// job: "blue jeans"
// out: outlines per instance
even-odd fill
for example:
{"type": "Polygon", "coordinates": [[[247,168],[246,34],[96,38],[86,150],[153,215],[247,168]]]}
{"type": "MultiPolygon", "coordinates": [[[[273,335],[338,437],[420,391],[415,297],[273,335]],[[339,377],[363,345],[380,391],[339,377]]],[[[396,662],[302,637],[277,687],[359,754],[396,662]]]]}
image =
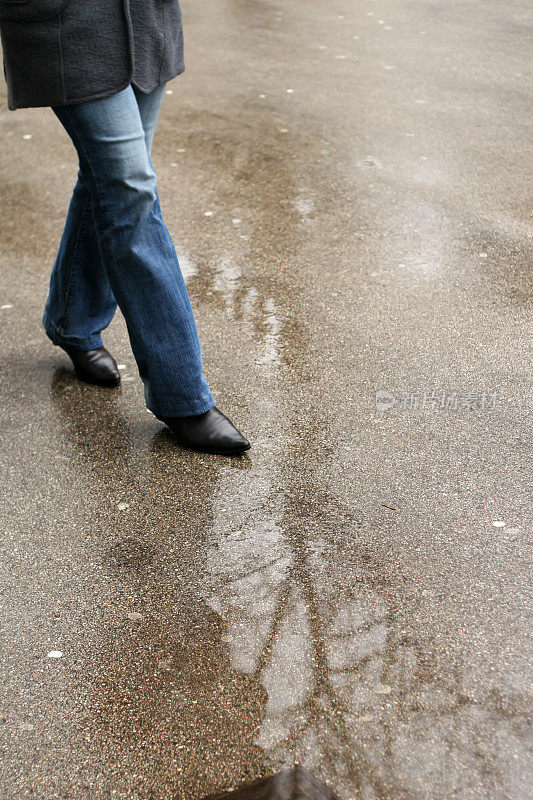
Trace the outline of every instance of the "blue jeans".
{"type": "Polygon", "coordinates": [[[156,185],[158,181],[149,155],[165,85],[145,94],[131,85],[112,96],[83,103],[51,107],[72,140],[79,156],[79,170],[51,279],[42,322],[48,336],[54,343],[85,351],[102,346],[101,332],[110,324],[118,303],[125,319],[132,349],[143,384],[147,408],[161,416],[186,416],[206,412],[215,402],[203,373],[201,349],[192,309],[171,236],[163,220],[156,185]]]}

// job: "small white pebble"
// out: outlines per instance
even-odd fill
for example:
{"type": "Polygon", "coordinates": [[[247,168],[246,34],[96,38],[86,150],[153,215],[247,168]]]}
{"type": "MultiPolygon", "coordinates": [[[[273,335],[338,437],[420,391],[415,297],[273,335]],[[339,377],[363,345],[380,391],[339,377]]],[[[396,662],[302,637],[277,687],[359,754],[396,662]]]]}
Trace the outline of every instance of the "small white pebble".
{"type": "Polygon", "coordinates": [[[213,211],[205,211],[204,214],[204,216],[209,217],[213,216],[213,211]]]}
{"type": "Polygon", "coordinates": [[[288,131],[289,130],[285,128],[281,128],[279,129],[278,129],[280,133],[287,133],[288,131]]]}
{"type": "Polygon", "coordinates": [[[395,66],[391,65],[382,64],[382,67],[386,70],[392,70],[396,68],[395,66]]]}
{"type": "Polygon", "coordinates": [[[286,89],[286,92],[289,93],[294,93],[294,90],[289,88],[290,89],[286,89]]]}
{"type": "Polygon", "coordinates": [[[117,365],[118,369],[121,370],[125,370],[127,368],[126,365],[122,364],[117,365]]]}
{"type": "Polygon", "coordinates": [[[117,506],[118,510],[123,511],[123,510],[127,510],[130,506],[129,507],[129,503],[125,502],[119,502],[117,506]]]}
{"type": "Polygon", "coordinates": [[[173,94],[173,90],[166,90],[166,94],[168,95],[172,95],[173,94]]]}
{"type": "Polygon", "coordinates": [[[389,25],[387,25],[383,28],[388,31],[393,30],[393,26],[389,25]]]}
{"type": "Polygon", "coordinates": [[[28,140],[32,139],[32,135],[30,134],[26,134],[22,136],[23,139],[28,140]]]}
{"type": "Polygon", "coordinates": [[[380,20],[379,19],[378,24],[382,25],[384,24],[384,20],[380,20]]]}
{"type": "Polygon", "coordinates": [[[239,218],[233,218],[232,221],[234,225],[237,225],[241,223],[241,219],[239,218]]]}
{"type": "Polygon", "coordinates": [[[173,167],[177,167],[178,165],[178,163],[176,162],[172,162],[171,165],[173,167]]]}
{"type": "Polygon", "coordinates": [[[63,652],[58,650],[51,650],[47,655],[48,658],[57,659],[61,658],[63,656],[63,652]]]}
{"type": "Polygon", "coordinates": [[[181,154],[182,153],[186,152],[186,148],[177,148],[176,152],[181,154]]]}
{"type": "Polygon", "coordinates": [[[337,59],[342,60],[346,59],[346,55],[344,54],[336,54],[335,57],[337,59]]]}
{"type": "Polygon", "coordinates": [[[320,45],[319,44],[318,49],[323,50],[327,49],[325,45],[320,45]]]}
{"type": "Polygon", "coordinates": [[[487,258],[487,254],[486,252],[483,252],[479,253],[479,255],[481,258],[487,258]]]}
{"type": "Polygon", "coordinates": [[[358,40],[360,39],[359,35],[355,35],[354,34],[353,39],[358,40]]]}
{"type": "Polygon", "coordinates": [[[9,309],[13,307],[12,304],[4,304],[0,306],[1,309],[9,309]]]}
{"type": "Polygon", "coordinates": [[[266,98],[266,94],[261,94],[259,96],[261,99],[265,99],[266,98]]]}
{"type": "Polygon", "coordinates": [[[499,528],[501,527],[505,527],[506,523],[503,521],[493,521],[492,525],[499,528]]]}

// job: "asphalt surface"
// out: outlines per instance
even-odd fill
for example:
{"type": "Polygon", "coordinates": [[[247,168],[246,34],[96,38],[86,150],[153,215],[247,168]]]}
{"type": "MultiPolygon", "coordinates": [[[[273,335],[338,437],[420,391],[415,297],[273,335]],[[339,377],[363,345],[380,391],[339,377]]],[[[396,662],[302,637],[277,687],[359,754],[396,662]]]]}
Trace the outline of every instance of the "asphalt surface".
{"type": "Polygon", "coordinates": [[[49,108],[7,111],[3,84],[0,123],[0,297],[2,681],[2,798],[196,800],[300,763],[345,800],[523,800],[530,796],[531,608],[531,264],[528,46],[532,18],[525,1],[327,0],[184,2],[186,72],[168,85],[153,149],[164,215],[173,236],[200,329],[206,376],[218,404],[252,442],[252,449],[237,461],[184,451],[144,407],[142,389],[120,313],[104,337],[122,368],[122,388],[108,391],[76,382],[67,356],[47,340],[39,321],[77,167],[73,146],[49,108]]]}

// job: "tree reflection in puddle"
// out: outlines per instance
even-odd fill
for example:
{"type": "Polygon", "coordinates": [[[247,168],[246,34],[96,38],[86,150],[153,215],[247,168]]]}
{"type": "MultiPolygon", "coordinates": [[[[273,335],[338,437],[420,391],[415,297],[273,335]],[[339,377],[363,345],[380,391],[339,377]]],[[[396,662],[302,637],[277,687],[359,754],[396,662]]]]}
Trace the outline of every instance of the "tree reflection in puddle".
{"type": "MultiPolygon", "coordinates": [[[[256,169],[250,203],[256,214],[251,215],[245,252],[227,252],[217,267],[206,254],[202,280],[194,284],[200,298],[207,300],[214,290],[239,325],[240,336],[254,344],[254,363],[262,366],[255,379],[256,444],[251,479],[245,482],[237,472],[222,468],[213,495],[213,513],[207,567],[213,585],[206,602],[227,621],[227,639],[232,665],[264,685],[269,698],[256,742],[265,752],[271,772],[301,763],[333,787],[344,800],[447,800],[451,797],[521,800],[527,757],[523,698],[508,690],[486,689],[466,666],[434,644],[416,608],[416,587],[405,585],[400,564],[383,566],[373,552],[372,541],[383,536],[378,524],[343,504],[330,488],[331,444],[328,428],[335,410],[324,406],[312,339],[298,293],[298,270],[306,254],[302,219],[293,206],[280,208],[270,202],[271,195],[298,200],[298,186],[291,158],[283,152],[263,183],[253,143],[238,145],[256,169]],[[271,255],[274,240],[277,263],[290,265],[291,277],[282,267],[262,278],[261,266],[271,255]],[[239,269],[237,262],[258,261],[258,269],[239,269]],[[268,217],[268,232],[260,222],[268,217]]],[[[209,162],[233,186],[232,160],[209,162]]],[[[326,213],[328,187],[320,196],[326,213]]]]}
{"type": "Polygon", "coordinates": [[[304,516],[286,496],[284,510],[274,520],[248,508],[249,527],[243,535],[222,534],[211,551],[210,568],[219,583],[209,602],[226,620],[232,666],[261,682],[268,692],[268,705],[255,743],[264,749],[274,770],[300,762],[336,788],[341,798],[415,798],[483,797],[515,797],[513,775],[509,767],[509,750],[523,753],[526,723],[511,699],[489,693],[483,699],[471,697],[464,688],[459,668],[434,668],[430,654],[412,637],[393,587],[379,583],[377,567],[370,564],[364,551],[357,562],[357,548],[348,544],[350,521],[316,530],[322,513],[327,520],[329,510],[317,500],[314,513],[304,516]]]}

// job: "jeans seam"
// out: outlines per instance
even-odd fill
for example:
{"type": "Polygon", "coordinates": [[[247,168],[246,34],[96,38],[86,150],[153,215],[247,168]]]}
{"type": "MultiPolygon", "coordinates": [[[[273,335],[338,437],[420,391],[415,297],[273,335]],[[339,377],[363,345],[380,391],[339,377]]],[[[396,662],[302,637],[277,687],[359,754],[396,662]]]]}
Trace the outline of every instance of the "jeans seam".
{"type": "Polygon", "coordinates": [[[90,197],[90,193],[88,192],[82,212],[80,224],[77,233],[72,256],[68,276],[68,280],[63,307],[60,319],[59,318],[58,333],[61,335],[64,331],[67,318],[68,305],[75,268],[75,261],[80,237],[83,226],[85,214],[90,197]]]}

